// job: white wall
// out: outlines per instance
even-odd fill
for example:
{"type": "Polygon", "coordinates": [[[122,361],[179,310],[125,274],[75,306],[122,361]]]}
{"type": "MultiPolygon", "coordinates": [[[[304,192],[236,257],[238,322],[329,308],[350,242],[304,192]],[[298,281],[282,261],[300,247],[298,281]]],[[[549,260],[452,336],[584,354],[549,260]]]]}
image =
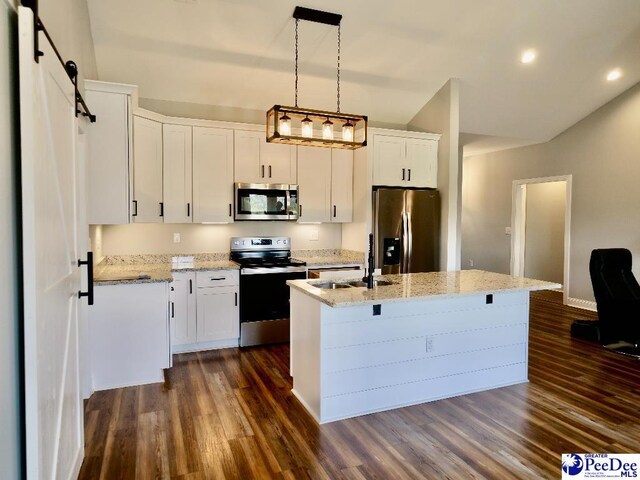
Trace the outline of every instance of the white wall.
{"type": "Polygon", "coordinates": [[[0,218],[2,222],[0,229],[0,292],[0,304],[2,308],[0,324],[0,468],[3,478],[14,479],[21,478],[21,426],[20,337],[21,304],[19,250],[19,225],[16,211],[18,190],[17,185],[18,146],[17,63],[17,16],[12,6],[8,5],[4,0],[0,0],[0,218]]]}
{"type": "Polygon", "coordinates": [[[509,273],[510,251],[510,239],[503,231],[511,222],[511,193],[513,180],[573,174],[572,201],[569,297],[584,300],[594,300],[588,270],[589,256],[593,248],[624,247],[630,249],[635,257],[635,275],[639,275],[640,248],[640,84],[638,84],[547,143],[465,158],[464,167],[462,225],[463,233],[462,249],[465,267],[472,258],[476,268],[505,273],[509,273]]]}
{"type": "Polygon", "coordinates": [[[440,264],[441,270],[456,270],[460,268],[461,248],[461,218],[460,214],[462,171],[462,157],[459,146],[459,80],[451,78],[413,118],[408,125],[409,130],[441,133],[438,150],[438,189],[440,193],[442,206],[441,215],[441,229],[440,264]]]}
{"type": "Polygon", "coordinates": [[[229,225],[173,224],[152,224],[106,225],[102,226],[102,254],[107,255],[184,253],[229,252],[229,239],[234,236],[291,236],[292,250],[307,249],[341,248],[341,224],[299,224],[287,222],[268,222],[237,222],[229,225]],[[173,233],[181,233],[181,244],[173,243],[173,233]],[[311,233],[318,231],[318,241],[310,240],[311,233]]]}
{"type": "Polygon", "coordinates": [[[526,221],[524,273],[525,277],[564,284],[564,239],[566,196],[566,181],[555,182],[534,183],[526,185],[526,221]]]}
{"type": "Polygon", "coordinates": [[[39,0],[39,16],[53,40],[62,57],[65,61],[72,60],[78,65],[79,75],[79,89],[84,92],[84,79],[97,79],[97,68],[87,4],[87,0],[39,0]]]}

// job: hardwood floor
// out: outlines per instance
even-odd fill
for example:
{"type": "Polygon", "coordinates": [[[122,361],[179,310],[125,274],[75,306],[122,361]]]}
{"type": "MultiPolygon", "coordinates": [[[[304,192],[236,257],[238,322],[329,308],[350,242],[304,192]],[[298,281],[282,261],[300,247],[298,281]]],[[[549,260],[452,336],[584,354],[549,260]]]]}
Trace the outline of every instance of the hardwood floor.
{"type": "Polygon", "coordinates": [[[185,479],[318,478],[326,479],[467,478],[560,478],[561,452],[640,452],[640,360],[609,352],[596,345],[569,338],[569,326],[573,319],[595,318],[594,314],[560,305],[554,292],[532,295],[529,370],[530,383],[390,411],[318,426],[290,393],[291,381],[288,375],[288,346],[220,350],[176,356],[166,385],[142,386],[95,393],[85,405],[86,457],[79,477],[84,479],[175,478],[185,479]]]}

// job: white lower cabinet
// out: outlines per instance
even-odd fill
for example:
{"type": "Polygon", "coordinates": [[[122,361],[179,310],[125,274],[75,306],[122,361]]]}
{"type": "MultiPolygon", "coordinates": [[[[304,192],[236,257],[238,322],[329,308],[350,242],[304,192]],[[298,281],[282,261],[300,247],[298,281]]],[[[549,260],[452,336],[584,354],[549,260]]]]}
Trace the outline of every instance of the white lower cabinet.
{"type": "Polygon", "coordinates": [[[167,282],[157,283],[123,284],[117,285],[95,285],[95,304],[89,310],[89,332],[91,372],[91,386],[93,391],[160,382],[164,381],[163,369],[171,366],[169,327],[169,288],[167,282]]]}
{"type": "Polygon", "coordinates": [[[175,272],[173,284],[175,298],[173,307],[172,344],[172,352],[176,353],[238,346],[239,332],[239,309],[238,304],[239,272],[235,270],[221,270],[217,271],[187,272],[175,272]]]}

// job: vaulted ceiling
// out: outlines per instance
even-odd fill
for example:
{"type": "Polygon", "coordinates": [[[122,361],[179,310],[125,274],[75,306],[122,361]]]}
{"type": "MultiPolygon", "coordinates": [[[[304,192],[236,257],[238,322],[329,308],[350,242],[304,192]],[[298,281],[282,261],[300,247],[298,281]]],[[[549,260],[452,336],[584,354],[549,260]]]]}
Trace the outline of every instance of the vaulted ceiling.
{"type": "MultiPolygon", "coordinates": [[[[449,78],[458,77],[461,83],[460,129],[472,139],[499,139],[503,143],[523,144],[551,139],[640,80],[640,5],[638,0],[445,0],[384,1],[380,0],[305,0],[301,5],[342,14],[342,111],[368,114],[373,121],[395,124],[406,124],[449,78]],[[521,52],[530,48],[537,50],[537,59],[529,65],[520,63],[521,52]],[[604,78],[612,68],[620,68],[624,75],[613,83],[604,78]]],[[[141,97],[192,103],[263,110],[275,104],[293,104],[294,7],[300,3],[289,0],[88,0],[99,76],[102,80],[138,84],[141,97]]],[[[300,106],[335,110],[336,76],[336,29],[325,25],[300,22],[300,106]]]]}

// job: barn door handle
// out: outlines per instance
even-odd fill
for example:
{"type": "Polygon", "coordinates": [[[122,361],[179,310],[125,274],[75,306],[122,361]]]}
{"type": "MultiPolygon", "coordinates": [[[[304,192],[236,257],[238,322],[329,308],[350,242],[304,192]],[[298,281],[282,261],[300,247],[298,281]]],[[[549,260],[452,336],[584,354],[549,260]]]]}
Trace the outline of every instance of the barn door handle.
{"type": "Polygon", "coordinates": [[[87,266],[87,271],[88,289],[86,292],[80,291],[78,293],[79,298],[87,296],[88,300],[88,305],[94,305],[94,289],[93,266],[93,252],[87,252],[87,260],[85,261],[78,259],[78,267],[85,265],[87,266]]]}

